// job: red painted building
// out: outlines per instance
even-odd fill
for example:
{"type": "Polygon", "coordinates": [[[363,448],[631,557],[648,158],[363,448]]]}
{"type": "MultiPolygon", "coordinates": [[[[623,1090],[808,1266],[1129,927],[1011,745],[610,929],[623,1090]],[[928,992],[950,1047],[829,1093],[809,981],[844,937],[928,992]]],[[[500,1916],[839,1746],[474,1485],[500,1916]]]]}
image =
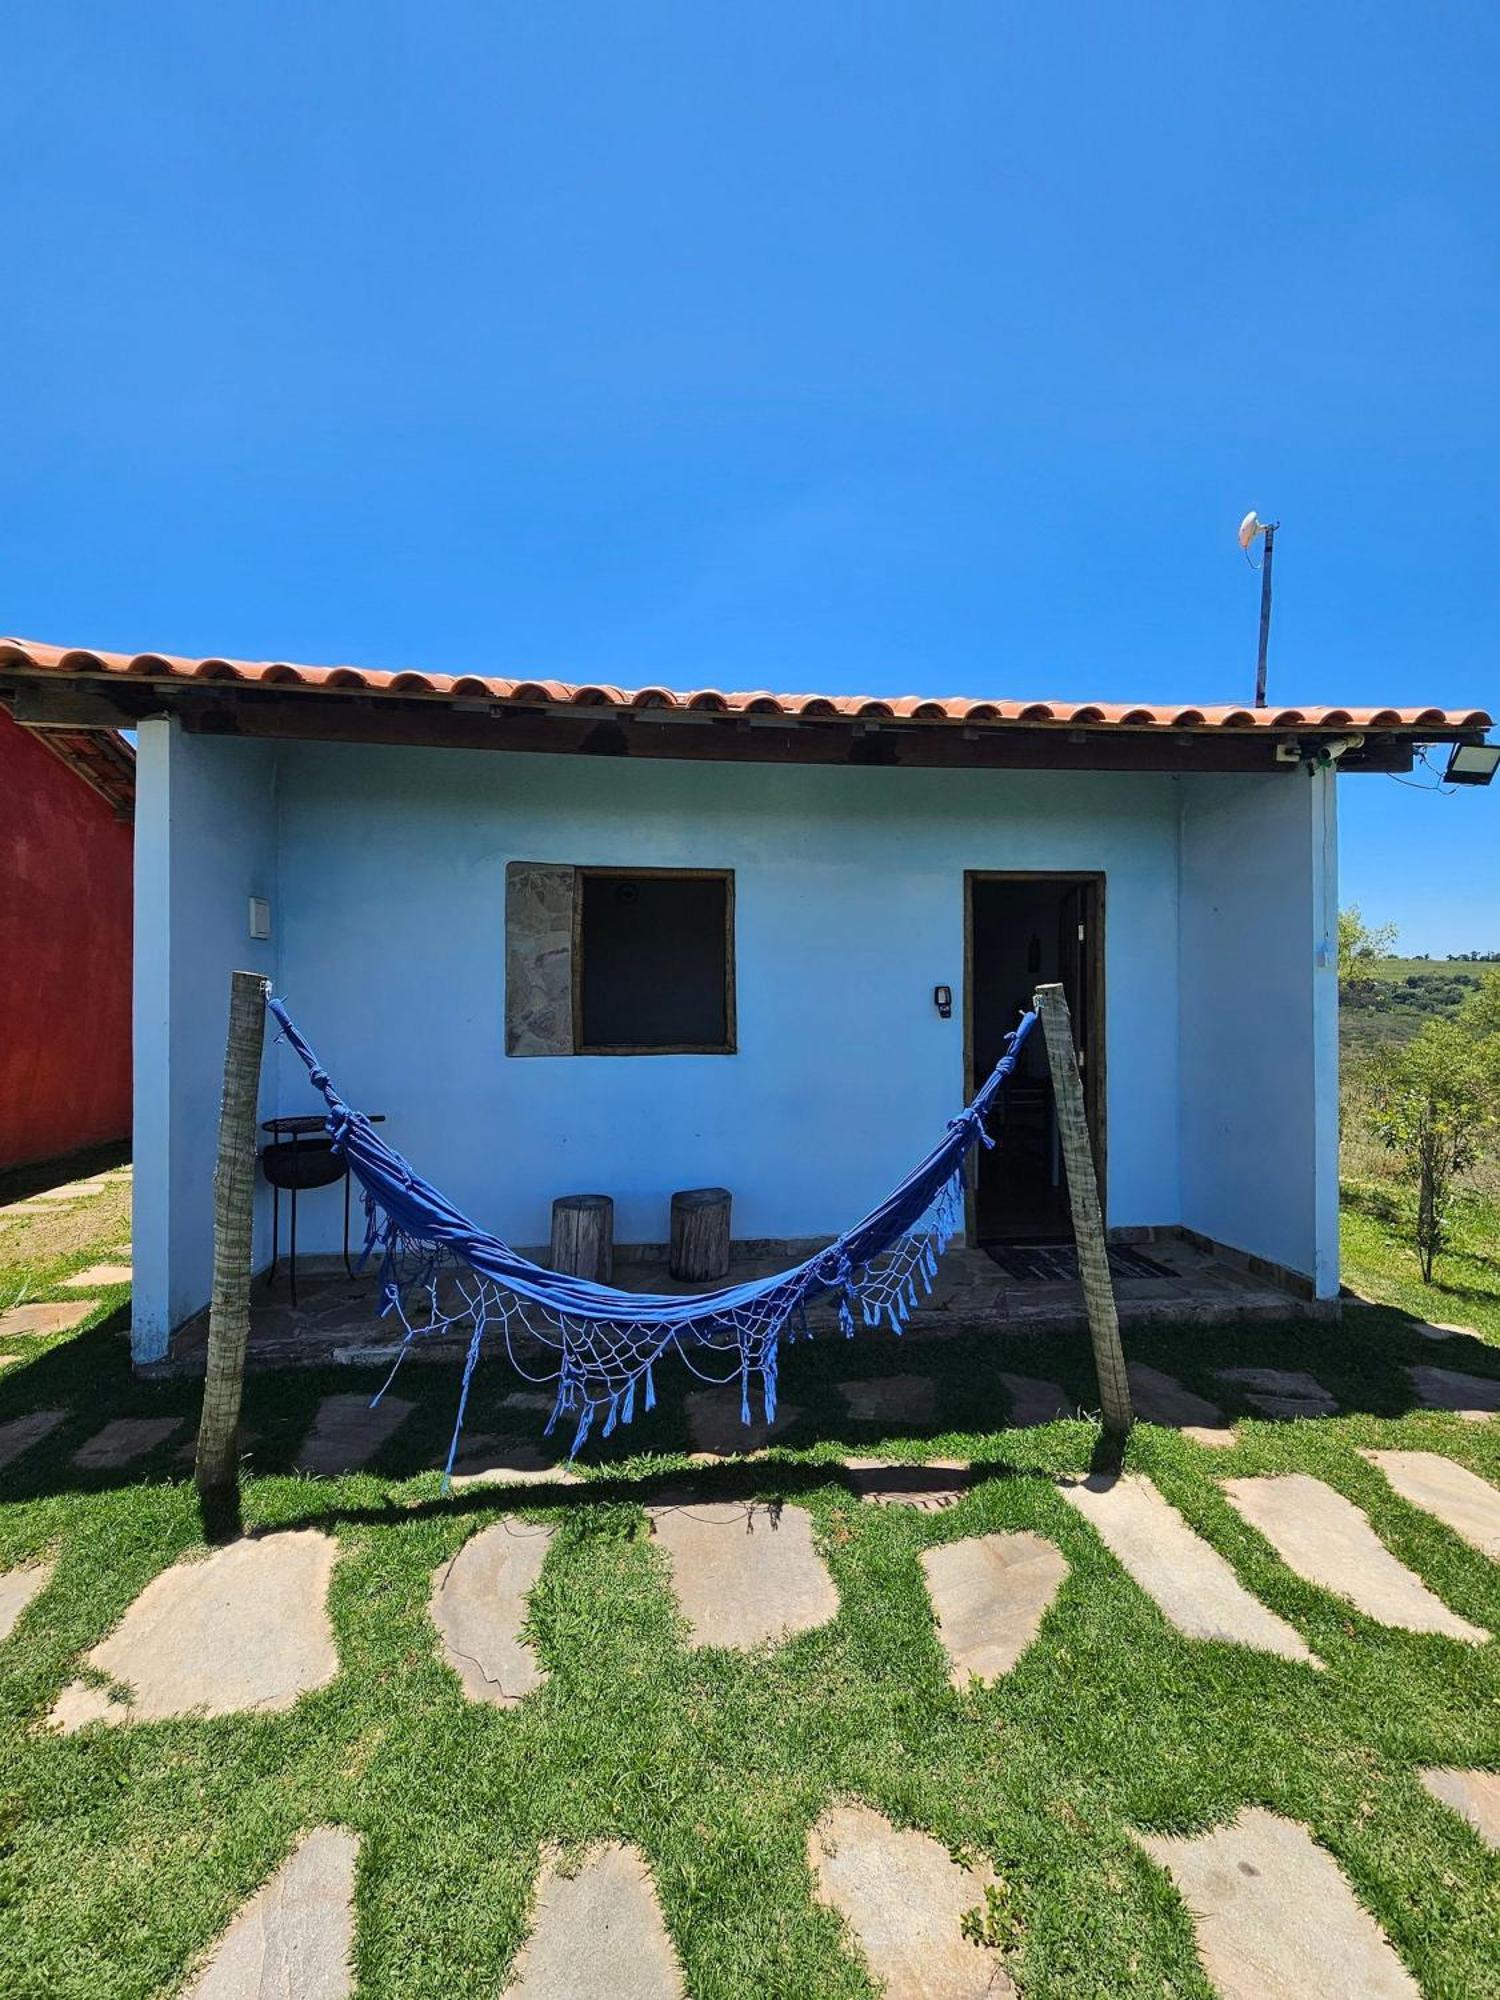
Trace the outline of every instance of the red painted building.
{"type": "Polygon", "coordinates": [[[106,732],[29,731],[0,708],[0,1168],[56,1157],[83,1147],[128,1137],[131,1127],[132,878],[134,758],[128,743],[106,732]]]}

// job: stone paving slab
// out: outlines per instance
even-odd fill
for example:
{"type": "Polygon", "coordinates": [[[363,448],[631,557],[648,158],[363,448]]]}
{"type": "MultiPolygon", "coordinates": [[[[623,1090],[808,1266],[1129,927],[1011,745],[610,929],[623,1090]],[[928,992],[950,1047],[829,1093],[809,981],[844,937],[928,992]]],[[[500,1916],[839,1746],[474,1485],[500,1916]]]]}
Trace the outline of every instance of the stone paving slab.
{"type": "Polygon", "coordinates": [[[856,1421],[918,1425],[932,1423],[936,1414],[936,1387],[930,1377],[902,1375],[843,1381],[837,1387],[850,1418],[856,1421]]]}
{"type": "Polygon", "coordinates": [[[816,1900],[838,1912],[853,1933],[875,1984],[887,2000],[1001,2000],[1016,1990],[994,1951],[968,1940],[961,1929],[966,1912],[985,1905],[985,1891],[996,1882],[988,1866],[969,1871],[958,1866],[940,1843],[918,1830],[899,1830],[867,1805],[840,1805],[825,1811],[807,1837],[807,1862],[814,1879],[816,1900]]]}
{"type": "MultiPolygon", "coordinates": [[[[236,1458],[243,1460],[259,1437],[258,1431],[240,1424],[236,1431],[236,1458]]],[[[195,1430],[186,1443],[172,1455],[172,1463],[190,1466],[196,1464],[197,1434],[195,1430]]]]}
{"type": "Polygon", "coordinates": [[[527,1614],[529,1594],[537,1582],[555,1530],[551,1527],[511,1520],[496,1523],[469,1539],[453,1560],[435,1573],[428,1611],[440,1635],[444,1659],[454,1669],[469,1699],[499,1706],[515,1705],[542,1683],[545,1672],[521,1633],[527,1614]]]}
{"type": "Polygon", "coordinates": [[[674,1593],[691,1629],[693,1644],[749,1649],[824,1625],[838,1613],[838,1593],[814,1542],[812,1518],[805,1509],[793,1505],[769,1506],[759,1503],[689,1501],[681,1504],[659,1504],[649,1509],[654,1536],[670,1563],[674,1593]]]}
{"type": "Polygon", "coordinates": [[[1061,1484],[1062,1496],[1087,1520],[1127,1572],[1178,1629],[1191,1638],[1241,1644],[1316,1666],[1321,1665],[1298,1632],[1268,1609],[1243,1586],[1225,1558],[1191,1528],[1144,1476],[1124,1475],[1112,1481],[1101,1476],[1061,1484]]]}
{"type": "Polygon", "coordinates": [[[480,1433],[463,1441],[455,1461],[451,1485],[456,1492],[483,1485],[507,1486],[555,1484],[574,1485],[581,1483],[580,1475],[569,1470],[546,1445],[526,1440],[503,1439],[480,1433]]]}
{"type": "Polygon", "coordinates": [[[51,1561],[24,1565],[0,1573],[0,1644],[6,1640],[30,1605],[50,1583],[56,1566],[51,1561]]]}
{"type": "Polygon", "coordinates": [[[1020,1428],[1046,1424],[1058,1419],[1072,1417],[1077,1413],[1072,1400],[1059,1384],[1049,1380],[1001,1371],[998,1378],[1010,1397],[1009,1426],[1020,1428]]]}
{"type": "Polygon", "coordinates": [[[1068,1563],[1056,1545],[1029,1531],[990,1534],[928,1548],[921,1559],[938,1626],[939,1639],[950,1660],[950,1683],[962,1692],[974,1678],[990,1682],[1011,1671],[1038,1634],[1044,1616],[1069,1572],[1068,1563]]]}
{"type": "Polygon", "coordinates": [[[1222,1481],[1226,1496],[1246,1521],[1265,1536],[1285,1564],[1311,1584],[1340,1596],[1373,1620],[1406,1630],[1442,1634],[1470,1643],[1481,1644],[1491,1635],[1455,1614],[1385,1547],[1362,1512],[1344,1496],[1311,1475],[1297,1473],[1222,1481]]]}
{"type": "Polygon", "coordinates": [[[1435,1799],[1466,1819],[1490,1849],[1500,1852],[1500,1772],[1429,1767],[1419,1773],[1423,1785],[1435,1799]]]}
{"type": "Polygon", "coordinates": [[[912,1506],[924,1511],[941,1511],[959,1502],[971,1488],[969,1460],[947,1458],[930,1460],[918,1464],[859,1457],[843,1460],[843,1467],[860,1498],[878,1505],[896,1504],[912,1506]]]}
{"type": "Polygon", "coordinates": [[[1128,1362],[1127,1372],[1136,1417],[1177,1431],[1196,1442],[1216,1448],[1235,1446],[1236,1436],[1228,1420],[1218,1406],[1190,1390],[1171,1375],[1141,1362],[1128,1362]]]}
{"type": "Polygon", "coordinates": [[[60,1289],[83,1289],[128,1284],[133,1281],[133,1267],[130,1263],[102,1262],[60,1281],[60,1289]]]}
{"type": "Polygon", "coordinates": [[[159,1446],[181,1428],[181,1419],[173,1417],[157,1418],[124,1418],[112,1420],[72,1454],[71,1463],[81,1470],[118,1469],[159,1446]]]}
{"type": "Polygon", "coordinates": [[[1360,1455],[1380,1470],[1397,1493],[1412,1505],[1429,1512],[1486,1556],[1500,1562],[1500,1490],[1474,1472],[1438,1454],[1415,1451],[1362,1450],[1360,1455]]]}
{"type": "Polygon", "coordinates": [[[746,1426],[740,1420],[741,1398],[737,1383],[732,1388],[693,1391],[684,1398],[684,1409],[693,1451],[719,1457],[737,1456],[763,1448],[784,1436],[800,1419],[803,1411],[797,1406],[778,1401],[776,1419],[768,1427],[763,1418],[758,1392],[751,1395],[752,1424],[746,1426]]]}
{"type": "Polygon", "coordinates": [[[1304,1371],[1254,1367],[1237,1367],[1213,1371],[1219,1379],[1239,1386],[1250,1404],[1265,1415],[1278,1419],[1319,1418],[1337,1415],[1337,1400],[1315,1377],[1304,1371]]]}
{"type": "Polygon", "coordinates": [[[0,1469],[5,1468],[33,1448],[64,1422],[69,1412],[58,1407],[31,1412],[0,1425],[0,1469]]]}
{"type": "Polygon", "coordinates": [[[1190,1839],[1135,1835],[1150,1858],[1169,1872],[1192,1918],[1200,1961],[1222,2000],[1421,2000],[1420,1990],[1371,1916],[1362,1907],[1339,1866],[1302,1825],[1258,1808],[1247,1808],[1232,1824],[1190,1839]]]}
{"type": "Polygon", "coordinates": [[[315,1829],[303,1838],[288,1861],[240,1911],[215,1948],[203,1972],[186,1991],[182,2000],[346,2000],[353,1993],[354,1893],[358,1840],[349,1830],[332,1826],[315,1829]]]}
{"type": "Polygon", "coordinates": [[[615,1843],[593,1850],[576,1873],[564,1873],[554,1857],[545,1858],[538,1886],[533,1927],[500,2000],[685,2000],[686,1990],[648,1866],[636,1847],[615,1843]]]}
{"type": "Polygon", "coordinates": [[[297,1454],[295,1465],[298,1471],[317,1476],[334,1476],[360,1468],[373,1458],[411,1413],[415,1405],[388,1394],[372,1409],[368,1394],[355,1392],[332,1395],[321,1400],[312,1425],[297,1454]]]}
{"type": "Polygon", "coordinates": [[[68,1332],[80,1325],[101,1303],[97,1298],[75,1299],[60,1301],[41,1301],[12,1307],[0,1313],[0,1339],[23,1335],[39,1336],[68,1332]]]}
{"type": "Polygon", "coordinates": [[[125,1700],[111,1699],[110,1691],[78,1680],[62,1690],[49,1721],[69,1734],[95,1720],[122,1724],[177,1716],[280,1711],[335,1677],[338,1664],[326,1599],[338,1547],[332,1536],[308,1528],[240,1540],[200,1558],[184,1559],[154,1579],[129,1608],[115,1631],[86,1655],[87,1662],[126,1690],[125,1700]]]}
{"type": "Polygon", "coordinates": [[[1470,1421],[1486,1421],[1500,1410],[1500,1381],[1427,1365],[1412,1365],[1406,1370],[1420,1402],[1429,1409],[1454,1412],[1470,1421]]]}

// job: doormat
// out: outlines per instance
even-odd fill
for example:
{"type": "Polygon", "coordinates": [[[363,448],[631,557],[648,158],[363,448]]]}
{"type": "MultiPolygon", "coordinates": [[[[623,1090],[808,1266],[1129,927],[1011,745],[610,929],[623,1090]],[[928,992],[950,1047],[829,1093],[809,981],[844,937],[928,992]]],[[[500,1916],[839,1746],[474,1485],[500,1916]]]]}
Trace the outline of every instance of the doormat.
{"type": "MultiPolygon", "coordinates": [[[[1079,1277],[1077,1251],[1073,1245],[1041,1245],[985,1244],[986,1253],[1007,1275],[1021,1282],[1042,1282],[1077,1281],[1079,1277]]],[[[1179,1274],[1129,1246],[1111,1246],[1108,1253],[1111,1276],[1117,1279],[1148,1278],[1172,1278],[1179,1274]]]]}

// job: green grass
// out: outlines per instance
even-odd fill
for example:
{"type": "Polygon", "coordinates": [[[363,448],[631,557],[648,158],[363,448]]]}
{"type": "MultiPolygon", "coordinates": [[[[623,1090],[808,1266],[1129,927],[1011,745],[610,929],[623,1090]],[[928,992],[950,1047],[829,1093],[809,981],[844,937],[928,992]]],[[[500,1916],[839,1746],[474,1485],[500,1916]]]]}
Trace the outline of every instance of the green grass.
{"type": "Polygon", "coordinates": [[[1368,1184],[1345,1184],[1342,1201],[1341,1254],[1344,1283],[1363,1296],[1400,1309],[1416,1318],[1463,1326],[1500,1348],[1500,1203],[1470,1192],[1456,1201],[1451,1219],[1451,1247],[1437,1258],[1432,1285],[1423,1284],[1409,1225],[1410,1193],[1404,1189],[1368,1184]]]}
{"type": "MultiPolygon", "coordinates": [[[[372,1381],[349,1370],[252,1376],[245,1419],[260,1434],[243,1500],[251,1527],[323,1526],[341,1545],[331,1601],[341,1673],[286,1714],[150,1724],[57,1737],[38,1728],[57,1693],[151,1577],[202,1541],[193,1495],[165,1448],[127,1475],[79,1474],[68,1455],[110,1416],[166,1412],[195,1417],[196,1386],[134,1382],[113,1298],[79,1337],[42,1344],[0,1378],[0,1420],[54,1403],[72,1411],[65,1429],[0,1475],[0,1566],[52,1554],[58,1573],[0,1654],[0,1990],[11,2000],[139,2000],[176,1991],[236,1910],[314,1824],[341,1822],[360,1834],[357,1946],[360,1995],[393,2000],[496,1994],[526,1930],[528,1899],[542,1847],[624,1837],[646,1853],[694,2000],[850,2000],[873,1992],[831,1914],[814,1903],[803,1857],[807,1830],[832,1798],[853,1797],[993,1865],[1003,1882],[1009,1966],[1028,2000],[1209,1995],[1182,1902],[1131,1842],[1130,1829],[1203,1829],[1256,1802],[1304,1821],[1335,1855],[1431,2000],[1500,1995],[1495,1943],[1500,1861],[1417,1783],[1422,1764],[1500,1765],[1500,1645],[1477,1648],[1378,1627],[1287,1571],[1221,1496],[1227,1457],[1143,1425],[1129,1454],[1263,1601],[1302,1630],[1327,1672],[1177,1635],[1056,1492],[1055,1477],[1087,1468],[1097,1435],[1086,1420],[1007,1431],[1001,1367],[1056,1378],[1086,1407],[1094,1401],[1086,1342],[1007,1337],[905,1347],[887,1335],[798,1346],[784,1356],[783,1395],[805,1413],[788,1449],[748,1465],[687,1468],[680,1371],[658,1381],[659,1405],[590,1461],[587,1488],[439,1497],[436,1472],[457,1386],[449,1369],[416,1369],[404,1381],[419,1408],[367,1474],[311,1481],[288,1470],[320,1395],[372,1381]],[[705,1497],[776,1496],[810,1508],[841,1602],[830,1625],[756,1656],[688,1648],[641,1504],[689,1469],[705,1497]],[[441,1663],[425,1609],[433,1573],[476,1529],[510,1511],[559,1527],[530,1615],[548,1682],[514,1711],[469,1704],[441,1663]],[[998,1687],[955,1695],[937,1643],[918,1558],[929,1543],[1028,1526],[1055,1540],[1072,1569],[1037,1642],[998,1687]],[[938,1515],[857,1503],[832,1461],[877,1446],[902,1456],[969,1455],[989,1474],[956,1508],[938,1515]],[[835,1389],[840,1377],[918,1370],[937,1375],[939,1421],[903,1435],[849,1423],[835,1389]]],[[[1500,1356],[1471,1341],[1434,1348],[1396,1311],[1370,1311],[1345,1330],[1307,1323],[1141,1334],[1131,1349],[1224,1403],[1213,1367],[1253,1361],[1312,1369],[1350,1412],[1319,1423],[1242,1422],[1235,1472],[1311,1471],[1359,1502],[1390,1547],[1466,1618],[1500,1633],[1500,1569],[1393,1494],[1356,1448],[1398,1444],[1436,1450],[1500,1480],[1500,1428],[1414,1410],[1402,1363],[1418,1358],[1500,1375],[1500,1356]]],[[[473,1430],[501,1429],[502,1368],[486,1362],[476,1378],[473,1430]]]]}

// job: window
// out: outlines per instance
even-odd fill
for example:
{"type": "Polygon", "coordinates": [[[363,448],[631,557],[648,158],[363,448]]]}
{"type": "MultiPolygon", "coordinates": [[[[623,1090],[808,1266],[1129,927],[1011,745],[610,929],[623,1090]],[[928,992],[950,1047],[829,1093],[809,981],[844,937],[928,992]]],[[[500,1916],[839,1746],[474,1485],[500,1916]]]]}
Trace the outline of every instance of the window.
{"type": "Polygon", "coordinates": [[[574,1048],[577,1053],[733,1053],[735,1046],[733,930],[733,876],[727,871],[638,871],[579,869],[575,877],[573,975],[574,1048]]]}

